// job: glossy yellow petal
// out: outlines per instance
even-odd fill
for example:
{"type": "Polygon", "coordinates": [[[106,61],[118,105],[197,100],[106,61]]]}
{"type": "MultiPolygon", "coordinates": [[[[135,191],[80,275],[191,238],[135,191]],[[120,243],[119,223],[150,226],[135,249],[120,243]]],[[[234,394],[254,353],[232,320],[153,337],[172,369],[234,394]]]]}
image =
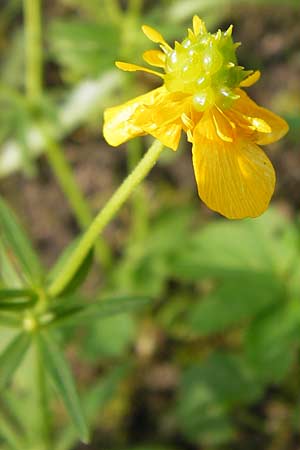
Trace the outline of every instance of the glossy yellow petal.
{"type": "Polygon", "coordinates": [[[253,127],[256,132],[254,136],[255,142],[261,145],[269,144],[282,138],[288,131],[289,127],[285,120],[267,109],[259,106],[242,90],[238,89],[237,91],[240,96],[239,100],[236,100],[232,108],[232,112],[236,112],[243,115],[253,127]]]}
{"type": "Polygon", "coordinates": [[[158,67],[164,68],[165,66],[166,55],[161,51],[159,50],[148,50],[143,53],[143,59],[149,64],[158,67]]]}
{"type": "Polygon", "coordinates": [[[199,35],[200,34],[207,33],[207,30],[205,24],[199,17],[200,16],[194,15],[193,20],[193,29],[195,36],[199,35]]]}
{"type": "Polygon", "coordinates": [[[260,215],[266,210],[274,190],[275,182],[275,174],[272,164],[263,151],[251,141],[238,138],[231,143],[226,142],[218,137],[212,120],[211,112],[205,112],[201,120],[194,130],[193,137],[193,164],[200,198],[206,203],[208,207],[231,219],[238,219],[248,217],[256,217],[260,215]]]}
{"type": "Polygon", "coordinates": [[[147,106],[141,111],[136,120],[136,124],[142,128],[146,132],[158,139],[165,145],[171,149],[176,150],[178,146],[183,125],[181,118],[181,116],[185,108],[185,102],[187,98],[186,94],[176,93],[170,93],[167,91],[161,95],[153,105],[147,106]]]}
{"type": "Polygon", "coordinates": [[[186,130],[191,130],[193,129],[195,125],[192,119],[185,113],[185,112],[181,114],[181,118],[183,125],[184,125],[186,130]]]}
{"type": "Polygon", "coordinates": [[[109,144],[113,146],[117,146],[133,137],[145,134],[145,132],[141,126],[136,123],[139,115],[145,106],[154,104],[157,99],[166,92],[165,88],[162,86],[145,94],[135,98],[125,103],[105,110],[104,115],[104,120],[103,133],[104,137],[109,144]]]}
{"type": "Polygon", "coordinates": [[[216,107],[213,107],[211,113],[212,117],[218,137],[224,141],[228,142],[232,142],[234,138],[235,134],[235,127],[234,122],[231,122],[228,118],[223,112],[223,111],[216,107]]]}
{"type": "Polygon", "coordinates": [[[115,64],[118,68],[124,71],[134,72],[135,71],[141,71],[153,74],[162,78],[164,78],[164,74],[161,73],[148,68],[130,63],[116,61],[115,64]]]}
{"type": "Polygon", "coordinates": [[[240,83],[240,86],[243,87],[249,87],[256,83],[260,78],[261,74],[259,70],[255,71],[240,83]]]}
{"type": "Polygon", "coordinates": [[[181,136],[182,126],[179,122],[173,122],[163,126],[157,127],[153,124],[148,124],[143,127],[145,131],[163,143],[165,146],[170,148],[175,151],[177,150],[181,136]]]}

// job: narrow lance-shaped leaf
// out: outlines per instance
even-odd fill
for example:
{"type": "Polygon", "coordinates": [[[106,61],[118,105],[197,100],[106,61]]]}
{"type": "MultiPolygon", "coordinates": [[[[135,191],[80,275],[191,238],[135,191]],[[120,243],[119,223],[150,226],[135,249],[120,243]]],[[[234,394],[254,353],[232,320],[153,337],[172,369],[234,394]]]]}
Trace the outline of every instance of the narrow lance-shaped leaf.
{"type": "Polygon", "coordinates": [[[4,285],[12,287],[21,287],[22,285],[22,281],[16,269],[13,265],[11,260],[9,256],[9,253],[0,238],[0,273],[1,281],[3,281],[4,285]]]}
{"type": "Polygon", "coordinates": [[[30,341],[30,336],[22,332],[15,337],[8,345],[5,349],[0,356],[0,391],[5,388],[6,384],[11,380],[14,373],[20,364],[24,357],[29,347],[30,341]]]}
{"type": "Polygon", "coordinates": [[[57,392],[63,401],[65,406],[82,441],[86,443],[89,441],[89,433],[85,418],[82,409],[77,391],[70,368],[60,348],[55,341],[55,335],[45,332],[40,337],[40,347],[43,354],[46,370],[57,392]]]}
{"type": "Polygon", "coordinates": [[[19,315],[16,314],[12,312],[2,312],[1,310],[0,317],[0,326],[4,328],[20,328],[22,318],[21,320],[19,316],[19,315]]]}
{"type": "Polygon", "coordinates": [[[0,289],[0,311],[5,310],[9,311],[26,309],[31,307],[37,302],[37,297],[36,293],[31,290],[27,289],[0,289]]]}
{"type": "MultiPolygon", "coordinates": [[[[91,424],[97,423],[97,418],[102,411],[104,411],[108,403],[113,399],[120,384],[126,375],[128,375],[130,369],[130,365],[122,365],[114,369],[106,375],[102,377],[95,383],[87,389],[84,395],[83,402],[87,416],[91,424]]],[[[76,432],[73,427],[69,426],[64,428],[55,445],[55,450],[68,450],[76,446],[77,439],[76,432]]]]}
{"type": "Polygon", "coordinates": [[[51,323],[54,325],[71,326],[77,324],[79,319],[81,323],[87,320],[96,320],[100,318],[104,318],[123,313],[131,313],[139,310],[149,303],[151,299],[149,297],[135,296],[125,296],[108,299],[103,299],[88,305],[76,304],[78,305],[72,305],[68,307],[58,307],[52,310],[54,314],[54,318],[51,323]]]}
{"type": "Polygon", "coordinates": [[[0,435],[9,445],[9,449],[14,450],[23,450],[25,445],[26,445],[22,440],[19,435],[20,431],[13,426],[5,415],[0,410],[0,435]]]}
{"type": "Polygon", "coordinates": [[[4,241],[6,245],[10,248],[16,257],[26,277],[33,282],[39,282],[42,274],[42,269],[38,258],[28,238],[17,221],[16,217],[6,204],[3,199],[0,198],[0,236],[4,241]]]}

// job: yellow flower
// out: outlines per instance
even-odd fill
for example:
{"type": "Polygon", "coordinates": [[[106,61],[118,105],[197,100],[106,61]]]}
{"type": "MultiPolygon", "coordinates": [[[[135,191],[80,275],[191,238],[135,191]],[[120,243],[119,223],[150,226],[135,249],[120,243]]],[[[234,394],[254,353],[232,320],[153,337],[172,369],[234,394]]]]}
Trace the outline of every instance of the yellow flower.
{"type": "Polygon", "coordinates": [[[148,50],[143,55],[144,60],[153,66],[164,69],[164,73],[144,67],[122,62],[116,62],[117,67],[126,71],[135,71],[140,70],[158,75],[165,82],[162,86],[123,104],[106,110],[104,114],[104,123],[103,134],[109,144],[117,146],[133,137],[150,134],[175,151],[178,146],[182,129],[187,133],[188,140],[192,143],[193,165],[200,198],[212,209],[229,218],[257,217],[265,211],[273,194],[275,183],[275,173],[271,162],[258,145],[265,145],[276,141],[286,134],[288,126],[284,120],[270,111],[257,105],[241,88],[250,86],[259,79],[261,73],[246,70],[237,64],[236,49],[239,44],[232,41],[232,25],[227,31],[211,34],[207,31],[203,22],[197,15],[193,17],[193,30],[188,29],[188,35],[181,43],[175,42],[174,49],[170,47],[159,32],[145,25],[141,29],[151,41],[160,44],[161,50],[148,50]]]}

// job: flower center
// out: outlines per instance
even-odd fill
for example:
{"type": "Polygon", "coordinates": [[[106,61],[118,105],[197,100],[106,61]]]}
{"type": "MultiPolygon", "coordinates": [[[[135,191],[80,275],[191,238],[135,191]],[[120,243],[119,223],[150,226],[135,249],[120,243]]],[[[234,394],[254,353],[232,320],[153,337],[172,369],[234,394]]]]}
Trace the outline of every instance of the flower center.
{"type": "Polygon", "coordinates": [[[245,71],[243,67],[237,65],[236,50],[239,44],[234,43],[231,36],[232,26],[225,32],[218,31],[215,35],[205,31],[197,35],[189,32],[189,36],[180,43],[175,42],[175,48],[167,53],[165,68],[165,85],[168,90],[172,92],[177,91],[193,95],[193,105],[197,111],[204,111],[214,105],[216,105],[223,109],[227,109],[231,107],[234,101],[239,97],[235,91],[243,79],[249,75],[252,71],[245,71]]]}

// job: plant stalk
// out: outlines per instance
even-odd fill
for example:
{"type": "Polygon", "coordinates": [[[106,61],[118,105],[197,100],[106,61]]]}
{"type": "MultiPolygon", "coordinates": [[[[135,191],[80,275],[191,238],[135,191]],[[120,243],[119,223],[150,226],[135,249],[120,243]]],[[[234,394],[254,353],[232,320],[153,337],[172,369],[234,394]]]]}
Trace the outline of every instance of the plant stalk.
{"type": "Polygon", "coordinates": [[[106,225],[111,221],[118,211],[128,198],[138,184],[143,180],[153,167],[163,149],[163,145],[160,141],[155,141],[136,167],[128,176],[99,213],[86,231],[78,245],[67,261],[65,266],[50,286],[48,291],[49,295],[54,297],[60,294],[70,281],[83,262],[88,253],[95,243],[106,225]]]}
{"type": "Polygon", "coordinates": [[[27,97],[32,103],[37,102],[41,95],[42,91],[42,46],[41,23],[41,0],[23,0],[23,5],[25,29],[25,46],[26,68],[25,80],[27,97]]]}

